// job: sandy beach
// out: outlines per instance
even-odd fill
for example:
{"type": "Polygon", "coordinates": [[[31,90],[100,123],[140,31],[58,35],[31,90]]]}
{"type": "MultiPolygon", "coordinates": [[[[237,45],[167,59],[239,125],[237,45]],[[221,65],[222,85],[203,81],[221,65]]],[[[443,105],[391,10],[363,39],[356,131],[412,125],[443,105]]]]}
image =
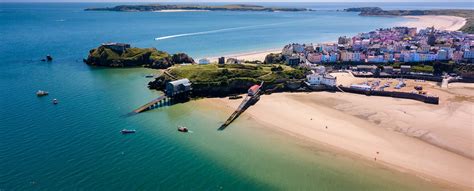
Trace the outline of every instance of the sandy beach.
{"type": "MultiPolygon", "coordinates": [[[[234,58],[242,60],[253,61],[257,60],[260,61],[264,61],[266,56],[267,55],[273,53],[280,53],[283,47],[279,48],[271,49],[270,50],[258,51],[251,52],[241,53],[226,55],[223,57],[230,58],[234,58]]],[[[208,59],[212,62],[216,62],[218,61],[218,57],[212,57],[208,59]]]]}
{"type": "MultiPolygon", "coordinates": [[[[309,93],[282,93],[262,96],[260,101],[254,106],[248,109],[242,116],[252,120],[271,130],[279,131],[306,141],[310,144],[322,144],[349,152],[368,160],[386,165],[392,168],[417,175],[428,180],[458,186],[456,189],[474,190],[474,130],[474,86],[470,84],[458,83],[450,84],[448,89],[440,88],[438,84],[433,82],[416,82],[412,79],[412,84],[423,83],[423,88],[431,94],[438,95],[440,99],[440,105],[433,105],[411,100],[340,93],[319,92],[309,93]]],[[[433,26],[437,29],[448,30],[459,30],[466,22],[465,18],[450,16],[408,16],[409,21],[397,25],[402,26],[424,28],[433,26]]],[[[246,60],[258,60],[263,61],[267,54],[280,52],[279,48],[267,51],[253,52],[225,56],[246,60]]],[[[201,100],[228,108],[229,115],[237,107],[241,100],[229,100],[225,98],[201,100]]],[[[368,79],[355,78],[347,74],[335,74],[340,84],[348,85],[354,83],[359,83],[368,79]]]]}
{"type": "MultiPolygon", "coordinates": [[[[440,96],[442,101],[440,105],[433,105],[411,100],[341,93],[318,92],[310,93],[280,93],[262,96],[260,101],[256,105],[249,108],[241,117],[248,118],[271,130],[279,131],[306,141],[310,144],[320,144],[350,152],[367,160],[382,164],[404,172],[411,173],[431,181],[435,181],[468,190],[474,189],[474,182],[472,178],[474,174],[474,131],[472,130],[474,122],[474,88],[469,84],[452,84],[448,90],[432,88],[440,96]]],[[[203,101],[226,107],[229,116],[242,100],[231,100],[224,98],[204,99],[203,101]]]]}
{"type": "Polygon", "coordinates": [[[406,18],[411,20],[409,21],[401,23],[400,22],[400,26],[416,27],[419,29],[430,27],[434,26],[436,29],[454,31],[458,30],[461,28],[466,24],[466,19],[461,17],[451,16],[441,16],[427,15],[425,16],[403,16],[406,18]]]}
{"type": "MultiPolygon", "coordinates": [[[[451,16],[441,16],[428,15],[424,16],[403,16],[410,20],[400,23],[396,23],[395,26],[399,26],[416,27],[419,29],[433,26],[437,29],[454,31],[458,30],[463,27],[466,23],[466,19],[461,17],[451,16]]],[[[266,55],[273,53],[280,53],[283,47],[276,48],[267,50],[250,52],[242,53],[235,54],[225,55],[226,58],[236,58],[242,60],[253,61],[257,60],[260,61],[264,61],[266,55]]],[[[218,56],[209,58],[211,62],[217,62],[218,56]]]]}
{"type": "Polygon", "coordinates": [[[210,10],[206,10],[192,9],[164,9],[166,10],[153,11],[156,12],[206,12],[210,10]]]}

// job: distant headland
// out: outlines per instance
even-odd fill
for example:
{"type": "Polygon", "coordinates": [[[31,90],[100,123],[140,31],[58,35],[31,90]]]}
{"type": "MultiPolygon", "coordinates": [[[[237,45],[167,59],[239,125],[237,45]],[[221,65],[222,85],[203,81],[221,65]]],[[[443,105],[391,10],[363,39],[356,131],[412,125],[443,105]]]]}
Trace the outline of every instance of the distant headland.
{"type": "Polygon", "coordinates": [[[465,18],[467,22],[460,30],[467,33],[474,33],[474,10],[470,9],[446,9],[424,10],[384,10],[379,7],[359,7],[355,8],[349,8],[344,11],[351,12],[360,12],[360,16],[413,16],[434,15],[438,15],[455,16],[465,18]]]}
{"type": "Polygon", "coordinates": [[[266,11],[270,12],[281,11],[289,11],[293,12],[298,11],[310,11],[310,9],[302,8],[293,8],[271,7],[267,7],[255,5],[240,4],[224,5],[218,5],[214,6],[208,5],[182,5],[160,4],[149,4],[145,5],[119,5],[114,7],[96,8],[88,8],[84,11],[108,11],[131,12],[141,12],[166,11],[173,10],[196,11],[266,11]]]}

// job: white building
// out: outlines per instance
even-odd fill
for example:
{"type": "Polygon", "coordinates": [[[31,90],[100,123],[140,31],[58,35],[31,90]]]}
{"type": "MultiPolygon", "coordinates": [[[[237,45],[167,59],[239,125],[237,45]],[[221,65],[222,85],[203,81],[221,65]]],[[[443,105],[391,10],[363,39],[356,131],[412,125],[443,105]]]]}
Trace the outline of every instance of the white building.
{"type": "Polygon", "coordinates": [[[210,60],[206,58],[203,58],[199,60],[199,64],[210,64],[210,60]]]}
{"type": "Polygon", "coordinates": [[[334,77],[328,74],[320,74],[312,73],[314,74],[307,75],[307,82],[311,85],[321,85],[332,86],[336,86],[336,77],[334,77]]]}

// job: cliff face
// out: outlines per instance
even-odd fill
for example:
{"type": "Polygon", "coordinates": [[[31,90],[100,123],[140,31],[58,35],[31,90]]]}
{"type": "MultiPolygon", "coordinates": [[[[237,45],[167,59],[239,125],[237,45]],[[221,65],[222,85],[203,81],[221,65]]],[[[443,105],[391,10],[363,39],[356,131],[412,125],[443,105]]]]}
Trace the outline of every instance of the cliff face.
{"type": "Polygon", "coordinates": [[[122,51],[115,50],[102,45],[97,48],[90,50],[88,57],[84,61],[86,64],[99,66],[116,67],[131,67],[142,66],[159,69],[164,69],[169,67],[175,64],[188,63],[194,63],[193,59],[187,55],[183,53],[179,53],[174,55],[171,55],[166,52],[160,51],[154,48],[128,48],[122,51]]]}

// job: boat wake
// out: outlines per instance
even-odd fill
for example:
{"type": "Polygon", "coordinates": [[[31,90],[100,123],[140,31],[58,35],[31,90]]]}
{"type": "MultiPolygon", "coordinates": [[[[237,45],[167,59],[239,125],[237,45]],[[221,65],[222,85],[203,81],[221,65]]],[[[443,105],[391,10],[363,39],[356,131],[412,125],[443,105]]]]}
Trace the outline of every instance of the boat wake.
{"type": "Polygon", "coordinates": [[[245,29],[257,28],[269,26],[279,25],[287,23],[290,23],[288,22],[283,22],[281,23],[276,23],[260,25],[245,26],[241,27],[236,27],[220,29],[206,31],[190,33],[186,33],[173,35],[158,37],[154,39],[157,41],[162,40],[175,38],[188,36],[192,36],[210,34],[223,32],[240,30],[245,29]]]}

